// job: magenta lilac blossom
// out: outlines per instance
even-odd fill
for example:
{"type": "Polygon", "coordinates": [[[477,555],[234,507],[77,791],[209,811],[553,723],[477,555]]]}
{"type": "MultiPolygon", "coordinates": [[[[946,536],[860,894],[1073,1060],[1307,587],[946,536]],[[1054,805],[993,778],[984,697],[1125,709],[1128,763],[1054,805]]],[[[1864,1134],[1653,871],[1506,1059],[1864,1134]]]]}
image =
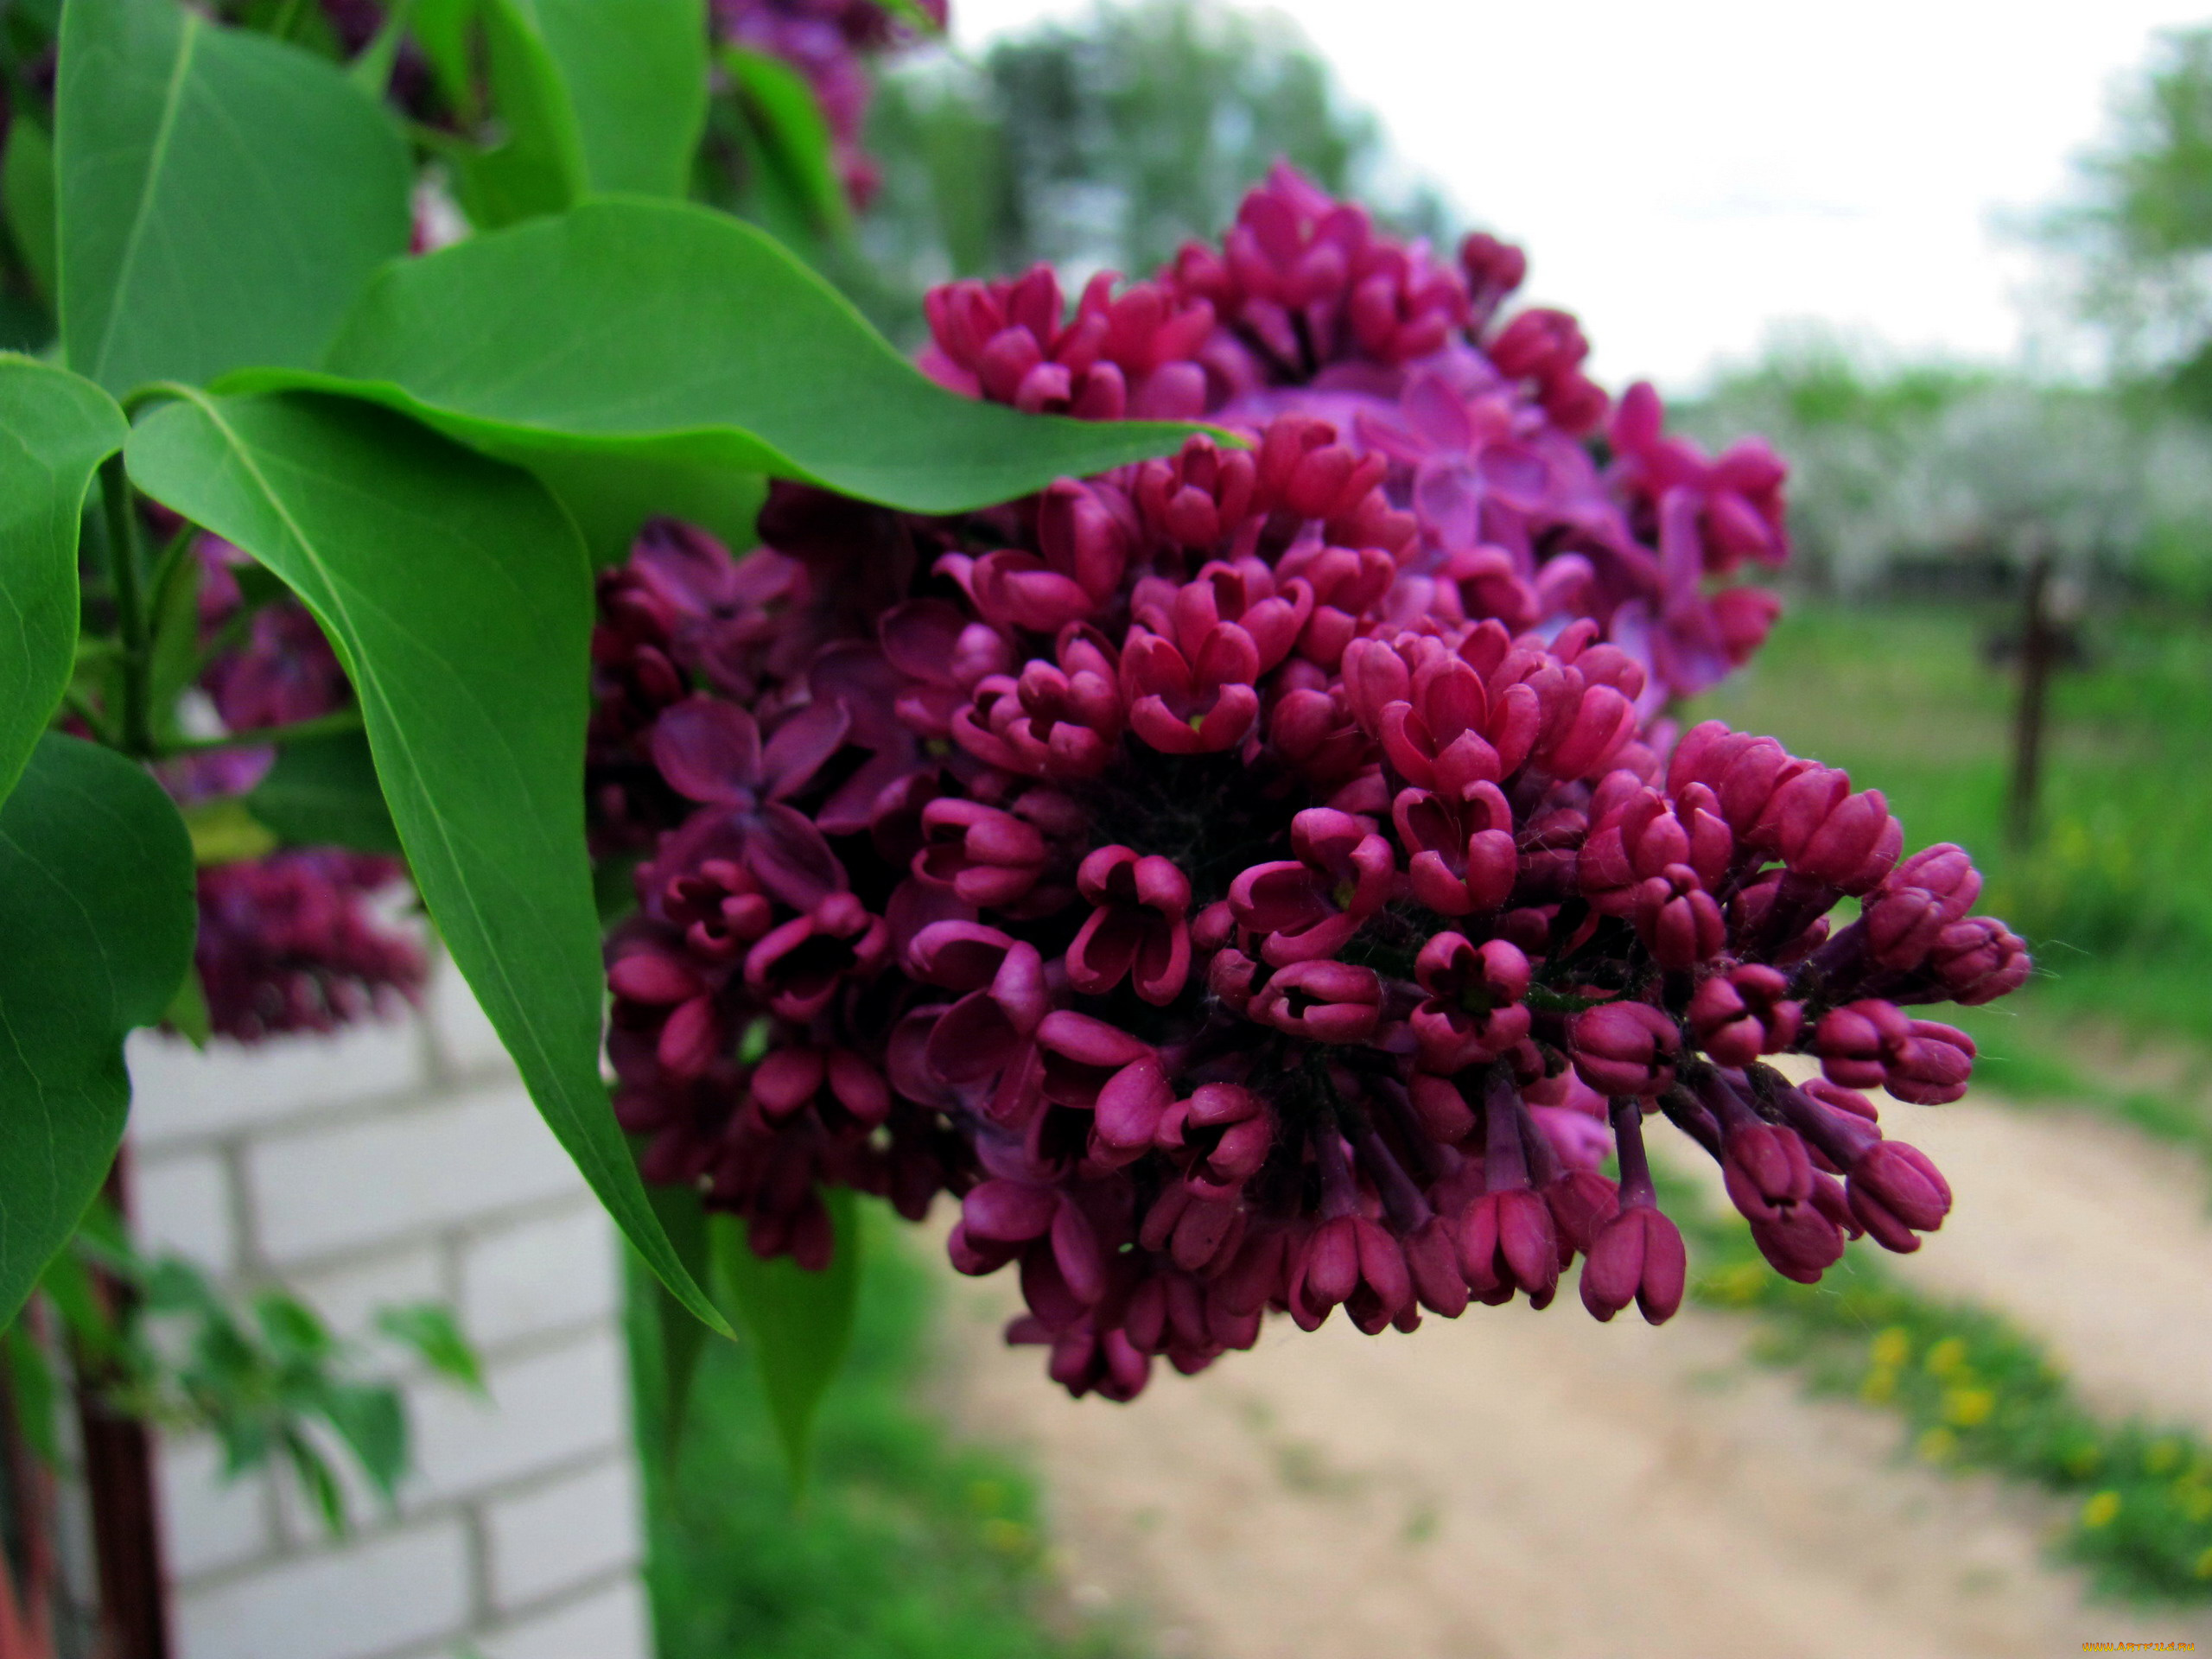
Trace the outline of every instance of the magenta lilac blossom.
{"type": "Polygon", "coordinates": [[[779,486],[756,552],[737,560],[695,533],[656,528],[602,587],[595,832],[641,848],[635,911],[607,944],[618,1115],[645,1141],[644,1172],[747,1220],[753,1248],[818,1266],[834,1246],[821,1193],[845,1184],[920,1217],[940,1192],[958,1201],[946,1248],[961,1272],[1015,1271],[1028,1312],[1010,1327],[1070,1392],[1130,1399],[1160,1363],[1189,1373],[1254,1342],[1270,1312],[1376,1332],[1516,1298],[1548,1304],[1576,1264],[1587,1310],[1665,1319],[1682,1300],[1686,1255],[1651,1182],[1644,1140],[1664,1119],[1710,1155],[1777,1270],[1813,1280],[1859,1236],[1905,1251],[1942,1223],[1951,1193],[1926,1157],[1885,1135],[1864,1090],[1935,1104],[1964,1091],[1973,1042],[1915,1008],[2002,995],[2030,971],[2020,941],[1972,909],[1980,881],[1956,848],[1914,853],[1878,790],[1713,721],[1675,737],[1652,687],[1735,564],[1782,556],[1778,469],[1742,448],[1713,462],[1643,436],[1644,395],[1627,399],[1613,460],[1591,459],[1605,414],[1571,322],[1541,313],[1494,357],[1482,343],[1520,265],[1501,245],[1471,240],[1459,270],[1381,238],[1363,215],[1279,173],[1219,249],[1190,249],[1157,284],[1065,299],[1044,277],[941,291],[931,372],[974,395],[1080,415],[1205,382],[1205,410],[1246,445],[1192,436],[1176,454],[953,518],[913,518],[779,486]],[[1641,527],[1644,513],[1680,518],[1697,570],[1675,592],[1641,527]]]}
{"type": "MultiPolygon", "coordinates": [[[[1456,261],[1382,233],[1358,206],[1337,200],[1280,164],[1218,245],[1192,243],[1153,277],[1121,286],[1110,273],[1092,277],[1070,309],[1047,267],[1008,282],[950,283],[930,296],[925,370],[954,389],[1030,410],[1093,417],[1207,418],[1250,434],[1286,413],[1327,422],[1342,452],[1378,467],[1383,507],[1406,515],[1414,545],[1399,559],[1408,582],[1465,618],[1492,617],[1548,638],[1582,617],[1647,671],[1640,714],[1708,688],[1757,650],[1779,610],[1771,591],[1739,580],[1745,568],[1776,569],[1788,559],[1782,462],[1754,439],[1715,459],[1666,430],[1658,394],[1639,383],[1614,404],[1584,370],[1589,346],[1571,315],[1541,307],[1499,315],[1527,273],[1520,251],[1480,232],[1465,238],[1456,261]]],[[[1198,491],[1179,489],[1175,511],[1197,524],[1198,491]]]]}
{"type": "MultiPolygon", "coordinates": [[[[406,899],[404,867],[395,859],[334,848],[310,848],[204,868],[198,877],[199,925],[194,960],[213,1033],[249,1045],[289,1032],[330,1032],[372,1014],[387,1014],[419,996],[429,967],[416,935],[398,918],[406,899]]],[[[311,615],[289,597],[249,607],[233,573],[245,557],[219,538],[201,535],[193,549],[201,565],[200,626],[206,660],[198,684],[226,734],[238,734],[305,721],[348,707],[353,696],[336,657],[311,615]]],[[[273,748],[251,747],[217,751],[165,763],[158,773],[173,795],[187,804],[242,794],[263,779],[276,758],[273,748]]]]}

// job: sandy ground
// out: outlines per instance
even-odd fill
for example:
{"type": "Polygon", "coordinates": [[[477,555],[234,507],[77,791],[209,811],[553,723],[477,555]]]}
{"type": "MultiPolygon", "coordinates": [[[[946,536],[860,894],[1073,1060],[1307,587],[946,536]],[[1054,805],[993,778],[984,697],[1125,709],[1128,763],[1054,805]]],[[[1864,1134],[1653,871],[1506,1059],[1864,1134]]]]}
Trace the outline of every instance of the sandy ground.
{"type": "MultiPolygon", "coordinates": [[[[1901,1459],[1895,1420],[1847,1404],[1813,1402],[1743,1358],[1744,1321],[1693,1310],[1659,1332],[1625,1320],[1599,1327],[1569,1303],[1537,1315],[1519,1306],[1369,1340],[1338,1319],[1311,1337],[1280,1324],[1251,1355],[1232,1355],[1195,1380],[1164,1376],[1133,1406],[1070,1402],[1043,1380],[1038,1350],[1005,1351],[990,1336],[1015,1293],[1004,1280],[957,1281],[947,1385],[953,1414],[970,1432],[1025,1447],[1044,1477],[1065,1580],[1077,1603],[1136,1608],[1164,1654],[1218,1659],[1535,1659],[1934,1658],[2080,1653],[2085,1641],[2194,1641],[2212,1652],[2212,1615],[2146,1615],[2084,1602],[2077,1577],[2050,1566],[2040,1546],[2059,1512],[2038,1495],[1985,1478],[1947,1476],[1901,1459]]],[[[2198,1166],[2094,1120],[1966,1103],[1936,1113],[1895,1109],[1887,1127],[1938,1158],[1959,1193],[1953,1222],[1907,1268],[1922,1285],[2000,1306],[2044,1335],[2100,1402],[2212,1422],[2212,1234],[2198,1166]]]]}

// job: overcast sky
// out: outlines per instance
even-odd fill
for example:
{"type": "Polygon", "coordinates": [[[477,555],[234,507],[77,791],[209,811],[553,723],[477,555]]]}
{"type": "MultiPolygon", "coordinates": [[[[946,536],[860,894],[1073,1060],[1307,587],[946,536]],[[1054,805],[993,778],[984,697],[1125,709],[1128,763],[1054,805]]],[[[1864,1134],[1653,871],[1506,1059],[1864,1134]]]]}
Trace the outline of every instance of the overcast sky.
{"type": "MultiPolygon", "coordinates": [[[[2120,0],[2060,4],[2050,0],[1860,0],[1849,7],[1798,0],[1277,0],[1333,67],[1347,95],[1381,115],[1396,151],[1441,185],[1465,216],[1522,243],[1531,257],[1531,296],[1577,311],[1594,344],[1594,369],[1611,382],[1648,374],[1671,389],[1694,389],[1718,361],[1750,357],[1776,329],[1808,319],[1908,353],[2012,359],[2050,335],[2034,326],[2035,257],[2003,229],[2065,189],[2070,157],[2101,136],[2113,85],[2146,54],[2154,30],[2206,19],[2212,4],[2120,0]]],[[[1039,18],[1082,13],[1088,0],[953,0],[956,41],[970,49],[1039,18]]]]}

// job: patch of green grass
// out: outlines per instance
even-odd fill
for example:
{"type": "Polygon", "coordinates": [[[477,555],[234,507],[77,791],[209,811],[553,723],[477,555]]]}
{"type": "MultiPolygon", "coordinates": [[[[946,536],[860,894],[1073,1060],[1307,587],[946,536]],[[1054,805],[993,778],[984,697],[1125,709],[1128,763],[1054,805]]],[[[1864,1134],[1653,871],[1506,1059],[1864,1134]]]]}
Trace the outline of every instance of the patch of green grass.
{"type": "Polygon", "coordinates": [[[1739,1217],[1716,1216],[1680,1178],[1662,1181],[1667,1211],[1682,1228],[1697,1266],[1691,1293],[1700,1304],[1750,1313],[1763,1327],[1752,1351],[1763,1363],[1797,1371],[1814,1393],[1853,1398],[1902,1417],[1910,1455],[1941,1469],[1982,1469],[2038,1486],[2066,1502],[2069,1512],[2056,1548],[2085,1565],[2100,1592],[2135,1601],[2212,1601],[2212,1446],[2190,1430],[2099,1418],[2077,1397],[2062,1370],[2031,1337],[1981,1308],[1922,1296],[1901,1285],[1859,1244],[1815,1287],[1784,1281],[1763,1261],[1739,1217]]]}
{"type": "MultiPolygon", "coordinates": [[[[660,1659],[1125,1659],[1135,1650],[1121,1631],[1078,1623],[1052,1605],[1035,1484],[1006,1457],[957,1443],[918,1402],[936,1298],[925,1268],[891,1225],[872,1226],[853,1355],[823,1405],[812,1479],[796,1507],[751,1357],[740,1345],[711,1341],[696,1383],[679,1454],[671,1469],[657,1414],[641,1408],[639,1440],[646,1466],[650,1588],[660,1659]]],[[[651,1299],[632,1294],[632,1344],[651,1324],[634,1316],[651,1299]]],[[[657,1354],[635,1351],[643,1382],[656,1375],[657,1354]]]]}
{"type": "Polygon", "coordinates": [[[2009,920],[2037,948],[2038,977],[2012,1006],[2051,1020],[2082,1019],[2212,1043],[2212,622],[2145,609],[2101,618],[2088,630],[2090,664],[2059,676],[2053,688],[2039,835],[2025,852],[2008,848],[2003,831],[2015,688],[2012,673],[1987,664],[1983,642],[2010,620],[2005,613],[1965,606],[1797,604],[1751,668],[1691,710],[1779,737],[1794,750],[1849,769],[1857,782],[1882,788],[1906,826],[1909,846],[1952,840],[1967,847],[1988,879],[1981,908],[2009,920]]]}

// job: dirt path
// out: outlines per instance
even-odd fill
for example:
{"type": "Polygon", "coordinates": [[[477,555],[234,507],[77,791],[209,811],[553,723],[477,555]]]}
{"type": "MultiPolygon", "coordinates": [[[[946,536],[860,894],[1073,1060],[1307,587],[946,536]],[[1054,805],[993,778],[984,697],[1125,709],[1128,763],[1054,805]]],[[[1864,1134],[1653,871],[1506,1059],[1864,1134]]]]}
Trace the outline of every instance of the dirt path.
{"type": "Polygon", "coordinates": [[[1970,1100],[1941,1109],[1896,1107],[1884,1113],[1885,1132],[1923,1147],[1947,1173],[1956,1195],[1952,1220],[1913,1257],[1892,1260],[1917,1287],[2001,1307],[2048,1340],[2088,1397],[2107,1411],[2142,1410],[2185,1421],[2212,1436],[2212,1222],[2202,1164],[2193,1152],[2156,1143],[2115,1121],[2071,1113],[2002,1108],[1970,1100]]]}
{"type": "MultiPolygon", "coordinates": [[[[2058,1513],[2032,1493],[1902,1463],[1895,1421],[1846,1404],[1815,1402],[1742,1359],[1743,1322],[1690,1312],[1663,1330],[1592,1324],[1575,1308],[1483,1310],[1404,1338],[1363,1338],[1338,1319],[1311,1337],[1285,1327],[1195,1380],[1164,1376],[1133,1407],[1069,1402],[1043,1381],[1039,1352],[1000,1349],[985,1326],[1004,1316],[1011,1285],[956,1281],[953,1409],[973,1432],[1025,1445],[1041,1468],[1073,1593],[1145,1609],[1162,1653],[1217,1659],[1844,1659],[2078,1654],[2084,1641],[2193,1639],[2212,1651],[2212,1615],[2146,1616],[2082,1603],[2078,1581],[2043,1559],[2038,1542],[2058,1513]]],[[[2094,1122],[1967,1105],[1897,1117],[1891,1131],[1927,1148],[1951,1173],[1960,1202],[1953,1224],[1908,1267],[1924,1285],[2002,1305],[2044,1333],[2105,1403],[2155,1406],[2212,1427],[2212,1243],[2197,1166],[2094,1122]]]]}

